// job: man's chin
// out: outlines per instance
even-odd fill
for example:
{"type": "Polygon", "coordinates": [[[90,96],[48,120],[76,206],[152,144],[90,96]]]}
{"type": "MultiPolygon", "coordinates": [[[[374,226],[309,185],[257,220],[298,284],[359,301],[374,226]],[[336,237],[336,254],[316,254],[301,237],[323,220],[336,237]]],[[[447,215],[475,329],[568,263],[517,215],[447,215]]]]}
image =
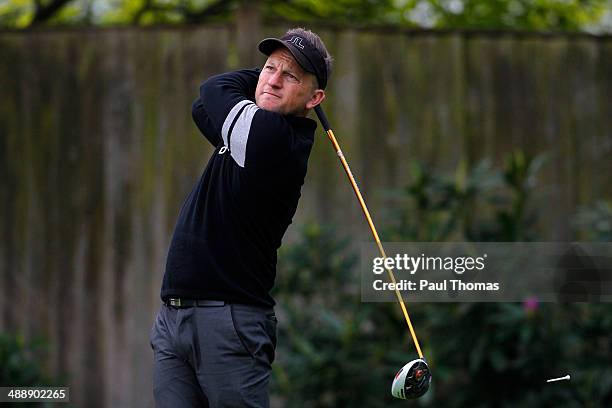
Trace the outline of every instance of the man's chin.
{"type": "Polygon", "coordinates": [[[302,116],[306,116],[307,112],[305,109],[296,109],[292,111],[288,110],[287,107],[275,103],[267,99],[263,99],[258,102],[256,101],[257,106],[262,109],[284,115],[302,116]]]}
{"type": "Polygon", "coordinates": [[[281,114],[285,114],[284,113],[282,109],[279,105],[273,104],[266,101],[262,101],[256,105],[258,106],[258,107],[265,110],[281,114]]]}

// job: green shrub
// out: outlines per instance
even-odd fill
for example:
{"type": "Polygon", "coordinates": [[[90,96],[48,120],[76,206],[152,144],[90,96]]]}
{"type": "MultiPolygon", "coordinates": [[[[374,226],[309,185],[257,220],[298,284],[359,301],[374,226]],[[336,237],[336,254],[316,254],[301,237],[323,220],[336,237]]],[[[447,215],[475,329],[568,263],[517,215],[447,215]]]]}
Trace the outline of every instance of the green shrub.
{"type": "MultiPolygon", "coordinates": [[[[4,333],[0,332],[0,386],[6,386],[30,387],[39,386],[54,386],[54,382],[49,377],[45,375],[41,363],[47,348],[46,342],[41,339],[36,339],[28,343],[22,335],[16,334],[4,333]]],[[[27,407],[51,407],[52,403],[3,403],[2,406],[11,406],[24,408],[27,407]]]]}
{"type": "MultiPolygon", "coordinates": [[[[541,304],[534,298],[522,303],[407,304],[425,355],[432,369],[433,381],[430,391],[415,404],[424,406],[472,407],[589,407],[612,406],[612,306],[608,304],[541,304]],[[546,379],[568,374],[572,376],[571,381],[547,384],[546,379]]],[[[279,330],[278,359],[273,368],[273,392],[285,407],[372,407],[405,406],[406,402],[390,397],[390,387],[395,372],[407,362],[417,357],[399,307],[394,303],[360,303],[359,282],[355,257],[348,239],[339,237],[333,227],[310,224],[301,230],[301,241],[281,252],[275,296],[278,300],[279,330]]],[[[382,237],[388,241],[472,240],[477,241],[525,241],[538,240],[536,212],[531,203],[538,170],[545,161],[542,157],[531,158],[516,151],[506,159],[503,169],[495,171],[487,160],[468,170],[463,163],[452,177],[437,176],[418,165],[413,166],[410,186],[390,195],[398,204],[392,212],[382,237]]],[[[579,218],[585,227],[607,225],[607,211],[601,211],[603,223],[590,213],[579,218]]]]}

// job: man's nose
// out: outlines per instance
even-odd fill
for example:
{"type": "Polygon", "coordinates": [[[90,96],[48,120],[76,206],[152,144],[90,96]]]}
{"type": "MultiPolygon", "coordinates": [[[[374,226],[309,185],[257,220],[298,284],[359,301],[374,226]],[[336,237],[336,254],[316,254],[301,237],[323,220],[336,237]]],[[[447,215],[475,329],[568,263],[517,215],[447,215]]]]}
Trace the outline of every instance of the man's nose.
{"type": "Polygon", "coordinates": [[[271,86],[279,88],[282,86],[282,74],[279,69],[275,71],[268,79],[268,84],[271,86]]]}

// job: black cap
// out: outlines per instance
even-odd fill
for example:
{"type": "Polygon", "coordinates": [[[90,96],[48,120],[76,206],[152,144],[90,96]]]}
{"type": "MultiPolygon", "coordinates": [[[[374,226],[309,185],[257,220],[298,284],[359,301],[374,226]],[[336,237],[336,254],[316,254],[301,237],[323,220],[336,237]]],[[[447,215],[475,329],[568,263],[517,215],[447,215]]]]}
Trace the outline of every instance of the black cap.
{"type": "Polygon", "coordinates": [[[262,53],[269,56],[274,51],[281,46],[286,48],[291,53],[302,68],[306,71],[315,75],[317,79],[320,89],[325,89],[327,83],[328,73],[324,55],[315,48],[306,38],[294,34],[286,35],[279,39],[275,38],[266,38],[259,43],[258,48],[262,53]]]}

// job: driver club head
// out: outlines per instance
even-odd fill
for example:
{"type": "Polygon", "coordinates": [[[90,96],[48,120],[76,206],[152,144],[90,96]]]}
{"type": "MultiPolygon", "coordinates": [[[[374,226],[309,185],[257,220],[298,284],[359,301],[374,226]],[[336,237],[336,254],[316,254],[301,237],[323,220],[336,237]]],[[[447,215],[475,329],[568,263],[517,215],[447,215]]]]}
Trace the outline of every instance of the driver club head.
{"type": "Polygon", "coordinates": [[[424,359],[416,359],[408,363],[401,368],[396,375],[392,384],[391,394],[395,397],[401,399],[413,399],[418,398],[425,394],[428,390],[431,382],[431,373],[429,367],[424,359]]]}

